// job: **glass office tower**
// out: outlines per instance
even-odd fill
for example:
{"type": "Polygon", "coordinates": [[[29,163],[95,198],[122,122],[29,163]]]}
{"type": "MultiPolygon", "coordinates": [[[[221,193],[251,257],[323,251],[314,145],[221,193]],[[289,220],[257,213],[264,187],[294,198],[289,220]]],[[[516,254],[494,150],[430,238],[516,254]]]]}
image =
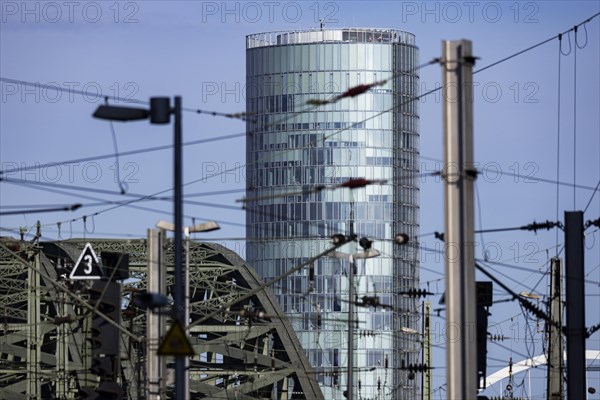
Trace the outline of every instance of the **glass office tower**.
{"type": "MultiPolygon", "coordinates": [[[[419,189],[418,185],[419,133],[418,101],[411,101],[418,91],[418,52],[413,34],[391,29],[360,29],[356,28],[277,32],[254,34],[247,37],[247,69],[246,92],[247,112],[251,113],[247,126],[247,197],[254,199],[247,204],[247,260],[266,281],[281,275],[331,246],[329,238],[335,234],[352,234],[370,238],[381,256],[356,262],[354,285],[359,304],[363,296],[378,296],[381,303],[394,308],[354,307],[354,399],[416,399],[418,378],[401,367],[419,362],[418,300],[400,293],[418,286],[418,261],[414,247],[395,245],[392,240],[396,233],[405,233],[415,240],[419,233],[419,189]],[[381,82],[363,94],[320,105],[306,104],[313,100],[331,100],[353,86],[381,82]],[[364,178],[386,182],[352,190],[345,188],[329,189],[353,178],[364,178]],[[324,184],[327,189],[315,190],[324,184]]],[[[281,305],[289,317],[308,356],[326,399],[343,399],[347,380],[349,260],[324,257],[271,286],[281,305]]],[[[338,249],[347,254],[363,252],[355,242],[338,249]]]]}

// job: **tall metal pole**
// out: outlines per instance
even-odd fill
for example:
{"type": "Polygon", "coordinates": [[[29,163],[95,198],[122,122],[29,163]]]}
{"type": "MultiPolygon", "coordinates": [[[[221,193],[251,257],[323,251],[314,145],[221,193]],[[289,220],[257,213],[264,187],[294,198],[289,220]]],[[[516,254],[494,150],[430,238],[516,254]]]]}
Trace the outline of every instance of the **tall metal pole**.
{"type": "Polygon", "coordinates": [[[548,375],[547,400],[564,400],[563,375],[563,356],[562,333],[560,327],[562,327],[562,312],[563,314],[562,299],[561,260],[557,257],[551,258],[550,302],[550,316],[554,324],[549,326],[548,333],[549,344],[548,349],[548,375]]]}
{"type": "MultiPolygon", "coordinates": [[[[184,274],[185,278],[184,291],[184,322],[186,327],[190,322],[190,295],[189,291],[190,287],[190,238],[189,227],[184,228],[185,234],[185,270],[184,274]]],[[[185,363],[184,382],[184,392],[185,400],[189,400],[190,396],[189,387],[189,383],[190,374],[189,369],[190,361],[188,356],[184,358],[185,363]]]]}
{"type": "Polygon", "coordinates": [[[40,288],[40,274],[35,271],[41,269],[40,255],[41,251],[36,247],[34,257],[36,270],[28,269],[28,282],[27,287],[28,291],[27,314],[28,323],[27,346],[27,399],[38,399],[41,395],[41,371],[40,367],[41,353],[41,339],[40,328],[41,324],[40,307],[40,301],[41,297],[40,288]]]}
{"type": "Polygon", "coordinates": [[[586,399],[586,369],[585,346],[586,333],[585,320],[584,252],[584,236],[583,211],[573,211],[565,213],[565,252],[566,264],[565,268],[566,290],[566,313],[567,321],[566,330],[567,352],[567,399],[586,399]]]}
{"type": "MultiPolygon", "coordinates": [[[[352,242],[352,246],[351,253],[349,257],[349,292],[348,323],[348,341],[347,384],[347,397],[349,400],[353,400],[354,365],[354,326],[353,322],[354,306],[354,299],[355,295],[354,290],[354,273],[356,268],[355,253],[356,251],[354,242],[352,242]]],[[[354,196],[352,191],[350,191],[350,217],[349,236],[354,238],[354,196]]]]}
{"type": "Polygon", "coordinates": [[[348,376],[347,381],[347,392],[349,400],[353,400],[353,385],[354,363],[353,349],[354,345],[354,327],[353,323],[354,295],[354,274],[355,264],[354,255],[351,253],[349,260],[349,294],[348,317],[348,355],[347,372],[348,376]]]}
{"type": "Polygon", "coordinates": [[[444,178],[446,182],[445,189],[446,287],[447,325],[446,333],[447,351],[447,373],[448,399],[456,400],[460,399],[465,400],[475,399],[477,394],[476,317],[476,302],[474,248],[473,182],[476,176],[473,160],[473,121],[472,68],[474,61],[472,54],[472,43],[468,39],[458,41],[444,41],[442,58],[444,98],[445,159],[444,178]]]}
{"type": "MultiPolygon", "coordinates": [[[[57,332],[56,345],[56,349],[55,353],[56,357],[56,369],[57,375],[56,394],[56,398],[61,399],[66,399],[69,394],[69,387],[68,382],[69,372],[68,341],[70,338],[70,329],[68,329],[67,324],[59,324],[56,328],[57,332]]],[[[69,310],[66,304],[66,292],[58,291],[56,295],[58,302],[57,308],[58,308],[57,315],[67,315],[69,310]]],[[[60,266],[62,267],[62,260],[59,259],[60,266]]]]}
{"type": "MultiPolygon", "coordinates": [[[[183,228],[182,217],[183,213],[182,192],[183,188],[182,183],[182,136],[181,113],[181,97],[176,95],[174,105],[174,198],[174,223],[175,227],[174,236],[174,288],[173,290],[175,311],[174,316],[179,323],[183,323],[185,318],[184,307],[184,293],[182,289],[185,282],[183,274],[183,244],[182,240],[183,228]]],[[[185,356],[175,356],[175,400],[184,400],[185,376],[185,356]]]]}
{"type": "MultiPolygon", "coordinates": [[[[147,372],[146,397],[149,400],[159,400],[166,398],[166,366],[165,359],[157,354],[159,346],[165,332],[165,316],[148,309],[147,317],[146,342],[147,372]]],[[[164,230],[160,230],[148,229],[148,252],[147,283],[148,291],[161,294],[166,295],[166,262],[164,244],[165,246],[165,234],[164,230]]]]}

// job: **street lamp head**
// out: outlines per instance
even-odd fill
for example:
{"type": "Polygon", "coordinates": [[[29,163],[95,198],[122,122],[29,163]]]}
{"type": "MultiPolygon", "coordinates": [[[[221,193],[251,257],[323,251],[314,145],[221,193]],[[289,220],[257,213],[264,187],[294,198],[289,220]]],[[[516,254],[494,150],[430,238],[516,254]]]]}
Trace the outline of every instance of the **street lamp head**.
{"type": "Polygon", "coordinates": [[[170,302],[169,298],[162,294],[153,292],[141,292],[133,295],[132,301],[135,306],[139,308],[145,309],[147,308],[152,309],[161,308],[167,306],[170,302]]]}
{"type": "Polygon", "coordinates": [[[175,227],[173,223],[162,220],[160,220],[156,225],[157,228],[168,231],[175,231],[175,227]]]}
{"type": "Polygon", "coordinates": [[[171,110],[170,105],[170,97],[151,97],[150,100],[150,122],[153,124],[168,124],[170,121],[171,110]]]}
{"type": "MultiPolygon", "coordinates": [[[[213,221],[202,223],[187,227],[184,227],[183,230],[186,236],[190,233],[201,232],[207,232],[214,231],[220,229],[220,227],[217,222],[213,221]]],[[[163,230],[175,232],[175,227],[173,223],[162,220],[156,224],[156,227],[163,230]]]]}
{"type": "Polygon", "coordinates": [[[166,124],[170,123],[170,118],[172,111],[169,97],[154,97],[150,99],[150,110],[132,107],[124,107],[108,105],[102,105],[97,108],[93,115],[94,118],[115,121],[121,121],[123,122],[137,120],[150,119],[150,124],[166,124]]]}
{"type": "Polygon", "coordinates": [[[213,221],[208,221],[208,222],[197,224],[189,227],[189,231],[190,233],[199,232],[209,232],[221,229],[217,222],[213,221]]]}
{"type": "Polygon", "coordinates": [[[539,300],[540,298],[540,296],[534,293],[522,291],[519,294],[519,296],[530,299],[539,300]]]}
{"type": "Polygon", "coordinates": [[[401,326],[403,327],[400,327],[400,331],[404,333],[411,334],[418,334],[420,333],[416,330],[408,327],[401,326]]]}
{"type": "Polygon", "coordinates": [[[96,110],[93,115],[94,118],[115,121],[122,121],[122,122],[147,119],[149,115],[149,111],[145,109],[140,108],[128,107],[124,107],[105,105],[100,105],[96,110]]]}
{"type": "Polygon", "coordinates": [[[335,245],[340,245],[345,243],[356,239],[356,236],[354,235],[347,236],[342,234],[335,234],[331,236],[332,243],[335,245]]]}

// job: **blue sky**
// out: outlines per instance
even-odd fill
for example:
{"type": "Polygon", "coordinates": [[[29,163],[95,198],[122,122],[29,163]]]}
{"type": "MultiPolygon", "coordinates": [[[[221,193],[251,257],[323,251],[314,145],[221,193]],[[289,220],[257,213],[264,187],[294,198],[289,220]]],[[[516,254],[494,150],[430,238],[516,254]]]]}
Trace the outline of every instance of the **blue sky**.
{"type": "MultiPolygon", "coordinates": [[[[105,95],[146,100],[151,96],[182,96],[185,107],[226,112],[244,111],[245,35],[260,32],[317,27],[321,18],[327,27],[389,27],[415,33],[422,63],[440,56],[442,39],[472,39],[478,69],[565,31],[600,11],[599,1],[449,2],[197,2],[193,1],[95,2],[35,2],[1,1],[0,6],[0,77],[90,91],[89,97],[0,81],[0,158],[1,170],[113,153],[110,124],[90,117],[105,95]]],[[[557,180],[568,183],[594,188],[600,179],[600,18],[596,18],[578,30],[576,49],[574,33],[564,37],[561,61],[560,130],[558,91],[558,40],[474,75],[475,158],[485,171],[478,179],[477,229],[513,227],[544,220],[562,220],[564,210],[584,210],[594,190],[564,186],[558,186],[534,179],[557,180]]],[[[185,147],[185,181],[201,180],[184,188],[186,194],[209,194],[188,199],[210,205],[185,205],[185,214],[199,221],[217,219],[223,228],[209,237],[221,238],[234,250],[244,252],[243,238],[244,212],[235,201],[244,196],[245,139],[240,137],[185,147]],[[208,175],[237,167],[241,168],[206,180],[208,175]]],[[[31,234],[38,219],[45,238],[58,238],[57,222],[61,222],[60,237],[142,237],[160,219],[172,220],[169,201],[140,203],[159,212],[122,207],[93,216],[111,205],[84,207],[75,212],[0,216],[1,235],[14,235],[13,230],[24,226],[31,234]]],[[[130,199],[119,195],[114,158],[108,158],[4,174],[8,178],[113,191],[114,195],[76,190],[61,194],[0,182],[0,205],[3,212],[30,205],[97,203],[79,194],[106,200],[130,199]]],[[[547,292],[547,262],[564,241],[562,232],[514,232],[478,235],[477,257],[483,258],[483,247],[492,261],[502,261],[518,268],[492,266],[494,273],[516,291],[547,292]]],[[[516,360],[542,352],[542,334],[532,335],[537,342],[525,341],[527,325],[535,330],[535,322],[527,323],[515,302],[493,305],[491,320],[510,340],[503,343],[506,349],[490,343],[488,373],[505,366],[510,355],[516,360]]],[[[165,150],[120,157],[120,177],[132,194],[152,194],[172,187],[171,151],[165,150]]],[[[436,94],[420,100],[422,173],[440,169],[442,151],[442,98],[436,94]]],[[[133,122],[114,125],[119,152],[172,144],[172,127],[133,122]]],[[[591,228],[586,231],[587,321],[590,326],[600,322],[598,311],[600,304],[600,233],[591,228]]],[[[239,121],[186,112],[183,119],[184,141],[215,138],[245,131],[245,124],[239,121]]],[[[421,233],[443,231],[443,183],[436,178],[421,180],[421,233]]],[[[435,305],[443,289],[443,261],[434,254],[422,252],[422,284],[437,294],[432,299],[435,305]]],[[[421,91],[431,90],[442,82],[439,64],[421,69],[421,91]]],[[[438,349],[434,355],[436,388],[445,383],[444,352],[438,349]]],[[[600,218],[600,196],[597,192],[585,214],[585,221],[600,218]]],[[[544,394],[543,372],[531,374],[532,394],[544,394]]],[[[600,393],[600,372],[590,372],[589,379],[600,393]]],[[[600,349],[600,332],[588,341],[588,349],[600,349]]],[[[432,235],[421,237],[423,247],[436,246],[432,235]]],[[[499,395],[499,385],[485,393],[499,395]]],[[[496,299],[507,297],[496,288],[496,299]]],[[[529,393],[528,376],[522,393],[529,393]]]]}

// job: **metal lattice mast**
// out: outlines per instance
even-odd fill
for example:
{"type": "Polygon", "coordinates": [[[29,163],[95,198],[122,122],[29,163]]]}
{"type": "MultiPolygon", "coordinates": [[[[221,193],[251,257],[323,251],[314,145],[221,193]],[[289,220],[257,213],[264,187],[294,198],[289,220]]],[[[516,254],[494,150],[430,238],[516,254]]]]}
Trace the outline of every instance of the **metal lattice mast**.
{"type": "MultiPolygon", "coordinates": [[[[27,389],[27,397],[30,399],[37,399],[41,397],[40,374],[41,349],[42,339],[40,336],[40,326],[41,322],[40,313],[40,276],[32,269],[28,269],[27,273],[28,277],[27,326],[27,378],[28,382],[27,389]]],[[[34,259],[35,268],[39,270],[40,264],[38,249],[33,248],[30,254],[34,259]]]]}

